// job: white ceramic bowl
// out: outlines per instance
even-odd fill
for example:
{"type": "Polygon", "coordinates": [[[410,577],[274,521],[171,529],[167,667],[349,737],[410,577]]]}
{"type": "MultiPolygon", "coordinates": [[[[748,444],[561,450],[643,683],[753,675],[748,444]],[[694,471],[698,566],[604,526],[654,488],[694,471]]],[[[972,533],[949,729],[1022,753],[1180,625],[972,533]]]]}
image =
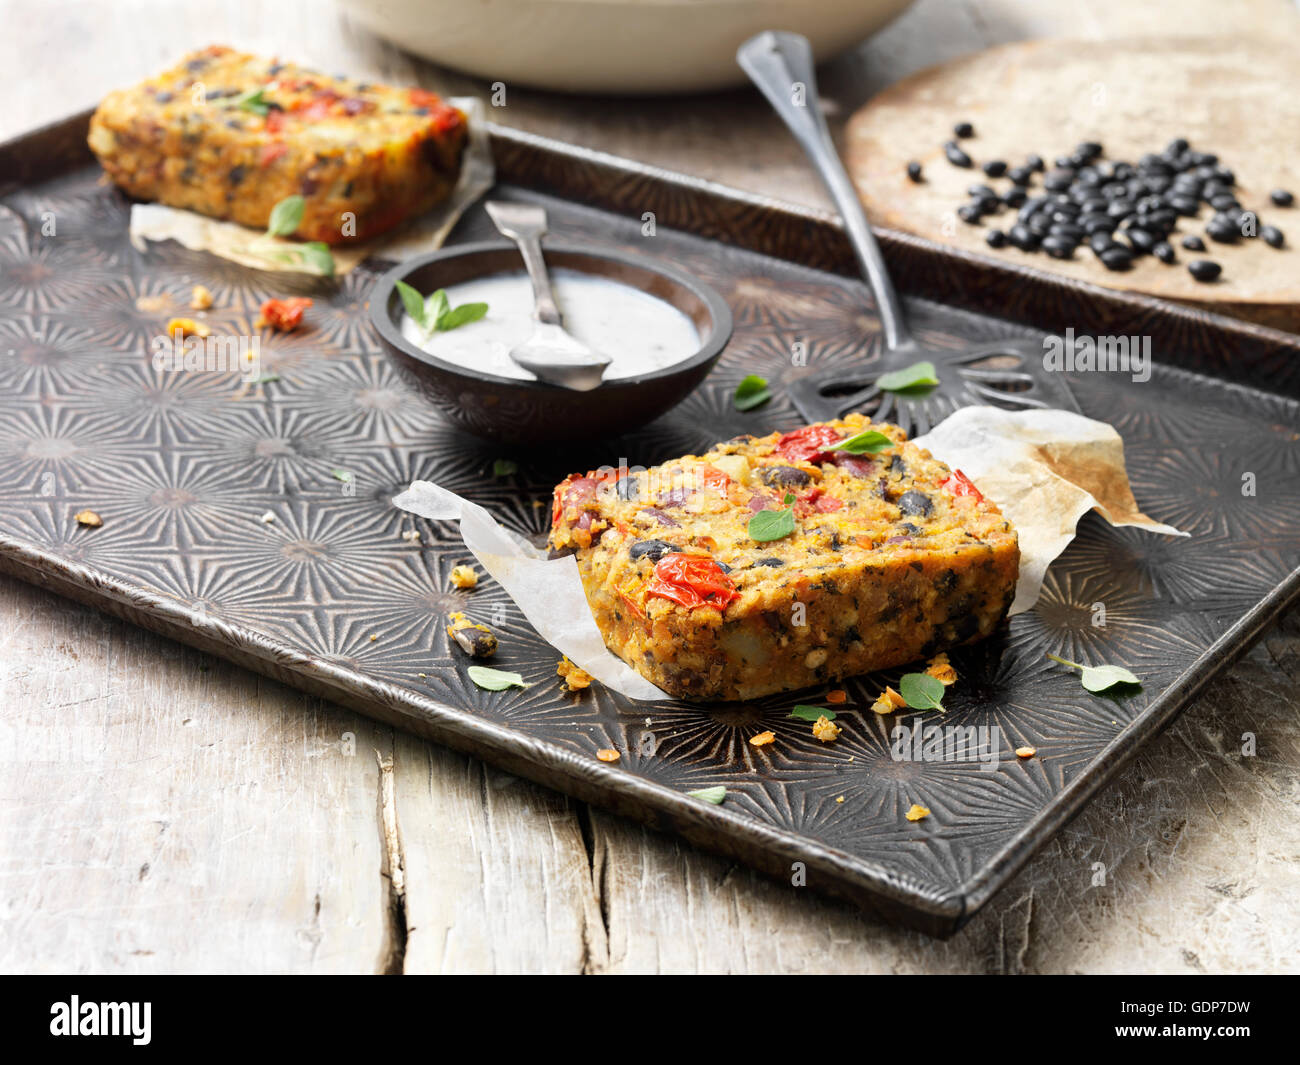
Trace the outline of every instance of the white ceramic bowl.
{"type": "Polygon", "coordinates": [[[397,46],[440,64],[494,81],[568,92],[597,93],[672,93],[722,89],[747,82],[733,59],[737,46],[751,35],[766,29],[792,30],[808,36],[819,61],[863,40],[898,15],[912,0],[340,0],[356,21],[397,46]]]}

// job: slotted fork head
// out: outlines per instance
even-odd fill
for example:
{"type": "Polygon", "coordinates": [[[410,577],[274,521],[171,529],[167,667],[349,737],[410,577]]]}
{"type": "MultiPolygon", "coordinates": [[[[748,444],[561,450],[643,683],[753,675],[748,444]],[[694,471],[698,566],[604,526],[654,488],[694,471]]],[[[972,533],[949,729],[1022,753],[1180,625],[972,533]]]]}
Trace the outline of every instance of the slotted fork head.
{"type": "Polygon", "coordinates": [[[796,408],[809,422],[831,420],[857,410],[875,419],[896,423],[913,435],[923,434],[960,406],[991,405],[1011,410],[1057,408],[1080,411],[1063,375],[1043,367],[1044,342],[1037,338],[1009,338],[1000,340],[984,341],[953,349],[934,348],[918,344],[904,349],[884,351],[880,360],[860,369],[841,366],[814,373],[794,381],[787,390],[796,408]],[[923,360],[934,363],[939,385],[900,392],[885,392],[875,384],[882,374],[910,366],[923,360]]]}

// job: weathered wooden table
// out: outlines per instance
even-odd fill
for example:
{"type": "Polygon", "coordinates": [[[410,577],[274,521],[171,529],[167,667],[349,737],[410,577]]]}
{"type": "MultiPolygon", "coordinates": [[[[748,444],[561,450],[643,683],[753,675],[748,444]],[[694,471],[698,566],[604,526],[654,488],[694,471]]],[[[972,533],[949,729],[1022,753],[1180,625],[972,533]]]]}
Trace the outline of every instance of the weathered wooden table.
{"type": "MultiPolygon", "coordinates": [[[[521,780],[7,578],[0,583],[0,970],[10,972],[786,971],[823,972],[1300,971],[1300,698],[1300,616],[1291,615],[1176,723],[955,939],[942,943],[897,930],[521,780]],[[1258,756],[1241,756],[1243,733],[1257,736],[1258,756]]],[[[0,109],[0,137],[87,106],[106,90],[150,73],[186,49],[219,40],[344,70],[464,92],[482,87],[414,61],[352,26],[330,6],[311,1],[186,6],[151,0],[87,3],[0,0],[0,68],[9,73],[0,109]]],[[[739,93],[686,101],[597,102],[513,89],[494,120],[801,202],[825,202],[792,142],[756,98],[739,93]]],[[[873,91],[916,68],[994,43],[1034,36],[1167,31],[1300,33],[1295,8],[1284,0],[1145,4],[922,0],[893,27],[824,72],[824,92],[843,116],[873,91]]]]}

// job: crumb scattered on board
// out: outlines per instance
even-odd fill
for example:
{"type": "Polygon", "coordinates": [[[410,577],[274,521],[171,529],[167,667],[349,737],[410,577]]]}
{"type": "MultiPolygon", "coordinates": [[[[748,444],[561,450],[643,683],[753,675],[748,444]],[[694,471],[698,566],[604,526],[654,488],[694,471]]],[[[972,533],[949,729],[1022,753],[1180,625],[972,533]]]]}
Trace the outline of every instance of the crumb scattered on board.
{"type": "Polygon", "coordinates": [[[206,338],[210,336],[212,331],[207,325],[192,318],[177,317],[169,320],[166,326],[166,332],[168,336],[185,338],[190,337],[206,338]]]}
{"type": "Polygon", "coordinates": [[[931,812],[930,809],[919,804],[913,804],[904,815],[908,821],[915,822],[930,816],[931,812]]]}
{"type": "Polygon", "coordinates": [[[1036,747],[1025,745],[1016,748],[1015,753],[1018,758],[1024,759],[1033,758],[1036,754],[1036,747]]]}
{"type": "Polygon", "coordinates": [[[92,510],[87,509],[79,512],[74,516],[78,524],[88,527],[102,527],[103,521],[100,515],[92,510]]]}
{"type": "Polygon", "coordinates": [[[887,686],[882,694],[876,699],[871,708],[877,714],[889,714],[900,708],[906,706],[906,702],[900,694],[891,687],[887,686]]]}
{"type": "Polygon", "coordinates": [[[835,725],[827,716],[821,715],[812,726],[812,735],[823,743],[832,742],[838,738],[842,730],[839,726],[835,725]]]}
{"type": "Polygon", "coordinates": [[[313,305],[313,300],[305,297],[291,297],[283,299],[270,299],[264,302],[254,323],[254,327],[258,329],[269,327],[275,331],[287,333],[295,331],[302,322],[305,310],[313,305]]]}
{"type": "Polygon", "coordinates": [[[449,616],[448,634],[463,651],[475,658],[491,658],[498,648],[498,640],[488,627],[469,618],[462,612],[452,612],[449,616]]]}
{"type": "Polygon", "coordinates": [[[775,735],[770,729],[754,736],[749,739],[749,743],[754,746],[758,747],[774,743],[775,739],[775,735]]]}
{"type": "Polygon", "coordinates": [[[557,666],[557,675],[564,678],[566,687],[571,691],[576,691],[588,688],[594,679],[589,673],[572,663],[566,656],[561,659],[557,666]]]}
{"type": "Polygon", "coordinates": [[[457,589],[466,590],[476,588],[478,581],[478,574],[471,565],[458,565],[451,570],[450,579],[452,586],[457,589]]]}
{"type": "Polygon", "coordinates": [[[940,653],[930,660],[925,673],[938,680],[944,685],[949,686],[955,683],[958,678],[954,668],[950,664],[946,653],[940,653]]]}
{"type": "Polygon", "coordinates": [[[192,286],[190,304],[190,309],[198,311],[206,310],[212,307],[213,303],[213,297],[211,292],[206,286],[200,284],[192,286]]]}
{"type": "Polygon", "coordinates": [[[596,757],[603,762],[611,763],[616,762],[621,758],[620,754],[617,750],[611,749],[602,749],[597,752],[596,757]]]}

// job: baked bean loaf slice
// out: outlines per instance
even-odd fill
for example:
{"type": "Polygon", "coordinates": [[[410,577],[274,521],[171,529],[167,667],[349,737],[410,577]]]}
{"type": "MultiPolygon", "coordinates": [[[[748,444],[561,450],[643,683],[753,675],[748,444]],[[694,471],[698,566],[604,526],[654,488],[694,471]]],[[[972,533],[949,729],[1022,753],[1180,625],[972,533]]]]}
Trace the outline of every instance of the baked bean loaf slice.
{"type": "Polygon", "coordinates": [[[693,700],[740,700],[805,687],[916,660],[993,633],[1013,601],[1019,566],[1018,536],[1005,518],[968,480],[908,441],[902,429],[854,416],[759,438],[743,436],[651,469],[605,468],[569,477],[555,489],[550,544],[553,553],[575,553],[589,606],[608,647],[655,684],[676,697],[693,700]],[[873,446],[876,453],[853,453],[836,447],[856,437],[854,447],[873,446]]]}
{"type": "Polygon", "coordinates": [[[264,230],[277,203],[292,195],[303,195],[306,208],[296,236],[335,245],[370,238],[447,198],[457,182],[468,129],[464,114],[427,90],[394,88],[325,75],[214,45],[185,57],[177,66],[134,87],[109,93],[91,118],[88,142],[110,178],[130,195],[264,230]]]}

